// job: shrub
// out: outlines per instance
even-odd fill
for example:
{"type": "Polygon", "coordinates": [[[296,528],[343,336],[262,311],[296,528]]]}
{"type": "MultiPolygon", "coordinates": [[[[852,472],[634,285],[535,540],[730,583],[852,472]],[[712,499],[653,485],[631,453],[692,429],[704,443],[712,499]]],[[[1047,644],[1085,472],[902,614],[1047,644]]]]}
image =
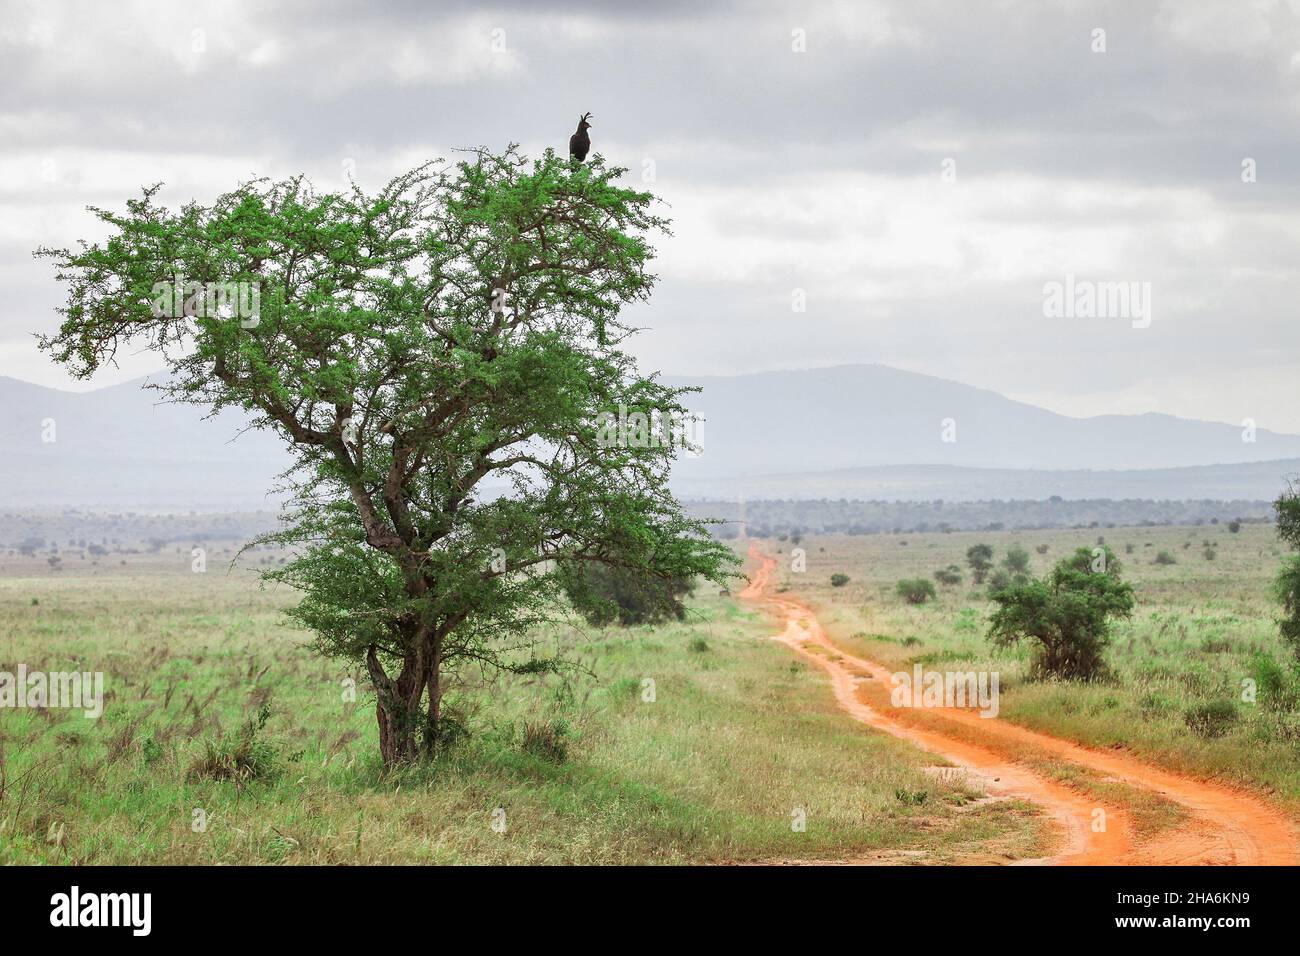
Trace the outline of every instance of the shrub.
{"type": "Polygon", "coordinates": [[[1154,564],[1161,565],[1172,565],[1177,563],[1175,558],[1168,551],[1162,550],[1156,555],[1153,561],[1154,564]]]}
{"type": "Polygon", "coordinates": [[[839,572],[832,574],[830,581],[831,585],[836,588],[844,586],[849,582],[850,578],[845,574],[839,572]]]}
{"type": "Polygon", "coordinates": [[[1256,684],[1257,692],[1263,703],[1276,709],[1290,710],[1294,708],[1296,703],[1296,694],[1290,683],[1286,672],[1281,665],[1270,656],[1261,652],[1256,654],[1252,662],[1251,674],[1256,684]]]}
{"type": "Polygon", "coordinates": [[[1050,547],[1046,544],[1040,544],[1035,549],[1037,553],[1041,555],[1046,554],[1050,547]]]}
{"type": "Polygon", "coordinates": [[[697,636],[691,639],[688,645],[688,651],[696,653],[701,653],[709,651],[709,645],[705,639],[697,636]]]}
{"type": "Polygon", "coordinates": [[[1132,587],[1120,579],[1121,564],[1108,547],[1103,549],[1102,561],[1096,561],[1090,548],[1078,548],[1072,556],[1059,560],[1047,578],[1009,586],[989,595],[998,606],[990,618],[989,638],[999,646],[1011,646],[1028,637],[1039,644],[1034,670],[1036,674],[1071,679],[1091,679],[1104,671],[1103,652],[1109,641],[1111,619],[1131,616],[1134,603],[1132,587]]]}
{"type": "Polygon", "coordinates": [[[218,780],[232,780],[240,784],[257,779],[271,779],[279,773],[279,755],[277,750],[261,736],[270,715],[270,707],[264,703],[257,715],[246,722],[232,740],[221,737],[205,740],[204,752],[189,770],[190,777],[218,780]]]}
{"type": "Polygon", "coordinates": [[[568,758],[568,743],[571,736],[571,729],[567,721],[561,718],[537,721],[530,720],[524,721],[521,748],[532,755],[554,763],[562,763],[568,758]]]}
{"type": "Polygon", "coordinates": [[[1234,519],[1227,524],[1227,527],[1230,532],[1235,534],[1239,532],[1241,528],[1241,523],[1240,519],[1234,519]]]}
{"type": "Polygon", "coordinates": [[[993,562],[993,548],[987,544],[979,543],[968,548],[966,554],[967,562],[971,568],[975,584],[982,584],[993,562]]]}
{"type": "MultiPolygon", "coordinates": [[[[1292,555],[1283,563],[1275,582],[1275,592],[1283,607],[1284,617],[1279,623],[1281,636],[1292,648],[1296,655],[1300,657],[1300,555],[1292,555]]],[[[1294,482],[1274,503],[1278,537],[1293,549],[1300,549],[1300,490],[1294,482]]]]}
{"type": "Polygon", "coordinates": [[[1284,563],[1277,576],[1275,583],[1275,591],[1283,606],[1284,617],[1279,622],[1280,633],[1296,654],[1300,657],[1300,555],[1291,557],[1284,563]]]}
{"type": "Polygon", "coordinates": [[[1013,574],[1025,574],[1029,571],[1030,557],[1029,552],[1019,545],[1014,545],[1008,549],[1002,563],[1004,567],[1013,574]]]}
{"type": "Polygon", "coordinates": [[[1195,706],[1184,711],[1184,722],[1191,732],[1202,739],[1212,739],[1224,736],[1237,721],[1238,716],[1235,704],[1231,701],[1222,699],[1195,706]]]}
{"type": "Polygon", "coordinates": [[[157,739],[156,735],[151,735],[143,740],[141,744],[141,752],[145,765],[151,765],[163,757],[164,753],[164,749],[157,739]]]}
{"type": "Polygon", "coordinates": [[[956,585],[961,583],[962,579],[962,573],[960,568],[956,565],[950,565],[946,568],[941,569],[934,571],[934,578],[940,583],[946,585],[956,585]]]}
{"type": "Polygon", "coordinates": [[[932,581],[922,578],[900,580],[895,587],[899,596],[903,598],[910,604],[920,605],[936,596],[936,591],[932,581]]]}

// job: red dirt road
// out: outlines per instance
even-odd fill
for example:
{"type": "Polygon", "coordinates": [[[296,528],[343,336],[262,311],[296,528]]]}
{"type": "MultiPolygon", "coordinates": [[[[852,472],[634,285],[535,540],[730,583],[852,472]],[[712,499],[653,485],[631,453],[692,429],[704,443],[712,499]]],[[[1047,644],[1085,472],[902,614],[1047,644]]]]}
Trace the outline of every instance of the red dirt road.
{"type": "Polygon", "coordinates": [[[1256,795],[1158,768],[1130,755],[1094,749],[998,719],[984,719],[974,709],[928,708],[925,714],[941,718],[918,725],[909,712],[888,706],[891,673],[878,663],[847,654],[829,641],[811,610],[789,596],[772,594],[777,562],[751,542],[749,557],[761,563],[740,596],[769,608],[784,621],[784,631],[774,637],[829,674],[837,701],[855,719],[947,759],[973,777],[990,795],[1019,798],[1043,807],[1059,825],[1064,842],[1054,856],[1029,863],[1084,865],[1113,864],[1140,865],[1205,864],[1231,865],[1298,864],[1297,827],[1286,815],[1256,795]],[[1185,808],[1188,817],[1178,826],[1158,832],[1151,840],[1139,842],[1124,809],[1051,779],[1015,760],[1013,755],[1026,749],[1089,769],[1100,776],[1155,793],[1185,808]],[[1099,826],[1099,810],[1104,812],[1104,828],[1099,826]]]}

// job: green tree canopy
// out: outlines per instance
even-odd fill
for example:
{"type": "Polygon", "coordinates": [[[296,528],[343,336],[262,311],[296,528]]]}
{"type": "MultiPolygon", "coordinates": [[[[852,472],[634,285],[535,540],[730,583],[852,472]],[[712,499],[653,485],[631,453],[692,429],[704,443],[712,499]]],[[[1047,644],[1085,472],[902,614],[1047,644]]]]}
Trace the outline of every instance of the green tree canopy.
{"type": "MultiPolygon", "coordinates": [[[[1283,606],[1283,618],[1279,621],[1280,633],[1296,654],[1300,657],[1300,554],[1294,554],[1287,557],[1278,573],[1275,584],[1276,593],[1283,606]]],[[[1278,537],[1294,550],[1300,550],[1300,489],[1292,482],[1274,503],[1278,537]]]]}
{"type": "Polygon", "coordinates": [[[982,584],[993,562],[993,550],[991,546],[980,542],[968,548],[966,554],[967,561],[972,570],[972,575],[976,584],[982,584]]]}
{"type": "Polygon", "coordinates": [[[190,203],[173,212],[157,204],[157,186],[119,212],[92,210],[112,234],[101,243],[44,251],[69,289],[62,327],[41,346],[75,374],[87,378],[129,344],[157,350],[168,368],[167,397],[216,409],[234,405],[251,414],[255,427],[279,433],[291,451],[294,467],[284,476],[292,501],[273,540],[296,549],[292,561],[266,575],[301,591],[292,616],[315,632],[323,653],[365,664],[376,694],[380,749],[387,765],[430,753],[437,746],[443,670],[458,663],[534,671],[555,664],[533,656],[531,635],[566,609],[558,567],[594,561],[669,580],[726,579],[733,556],[684,513],[665,485],[679,445],[665,429],[610,440],[610,415],[641,415],[662,423],[684,418],[683,393],[639,372],[621,344],[632,331],[618,320],[622,306],[648,297],[653,285],[651,235],[667,228],[648,194],[619,185],[623,171],[598,158],[574,166],[550,153],[531,161],[512,147],[501,154],[479,149],[457,163],[432,162],[396,178],[378,192],[318,193],[304,177],[245,183],[208,206],[190,203]]]}
{"type": "Polygon", "coordinates": [[[1028,573],[1031,559],[1028,551],[1020,545],[1012,545],[1004,556],[1003,565],[1012,575],[1024,575],[1028,573]]]}
{"type": "Polygon", "coordinates": [[[936,596],[936,590],[934,585],[930,580],[923,578],[899,580],[896,585],[896,593],[909,604],[924,604],[927,600],[932,599],[936,596]]]}
{"type": "Polygon", "coordinates": [[[592,625],[601,627],[616,623],[625,626],[660,623],[667,620],[684,620],[687,611],[681,599],[693,593],[692,581],[682,578],[667,580],[637,570],[591,562],[566,565],[562,569],[565,591],[576,610],[592,625]]]}
{"type": "Polygon", "coordinates": [[[942,584],[949,585],[953,585],[960,584],[962,580],[962,572],[958,565],[953,564],[935,571],[934,578],[942,584]]]}
{"type": "Polygon", "coordinates": [[[1084,679],[1095,677],[1103,668],[1103,652],[1109,641],[1111,618],[1129,617],[1135,604],[1132,587],[1120,579],[1121,564],[1108,547],[1081,548],[1059,561],[1045,578],[1007,586],[990,595],[997,607],[990,619],[989,637],[1000,646],[1010,646],[1027,637],[1039,644],[1035,670],[1042,675],[1084,679]]]}

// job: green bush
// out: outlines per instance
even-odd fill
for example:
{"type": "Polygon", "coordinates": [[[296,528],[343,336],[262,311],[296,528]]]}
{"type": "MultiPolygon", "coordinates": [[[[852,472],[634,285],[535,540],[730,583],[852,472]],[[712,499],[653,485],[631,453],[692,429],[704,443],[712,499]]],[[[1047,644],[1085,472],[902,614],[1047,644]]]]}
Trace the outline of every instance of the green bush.
{"type": "Polygon", "coordinates": [[[1177,563],[1175,557],[1165,550],[1160,550],[1152,562],[1158,565],[1172,565],[1177,563]]]}
{"type": "Polygon", "coordinates": [[[935,580],[944,585],[956,585],[961,583],[963,575],[960,568],[956,565],[950,565],[946,568],[941,569],[934,571],[934,576],[935,580]]]}
{"type": "Polygon", "coordinates": [[[897,594],[910,604],[919,605],[936,596],[936,591],[933,583],[927,579],[921,578],[914,579],[904,579],[897,582],[896,589],[897,594]]]}
{"type": "Polygon", "coordinates": [[[271,779],[278,775],[280,769],[279,752],[261,736],[270,715],[270,707],[264,704],[256,717],[246,722],[232,740],[223,737],[211,738],[205,741],[203,754],[190,767],[189,776],[196,779],[231,780],[241,784],[256,779],[271,779]]]}
{"type": "Polygon", "coordinates": [[[568,757],[568,742],[571,736],[571,727],[562,717],[548,720],[526,720],[523,725],[521,748],[529,754],[554,763],[563,763],[568,757]]]}
{"type": "Polygon", "coordinates": [[[1027,550],[1018,545],[1014,545],[1008,549],[1002,563],[1004,567],[1012,574],[1027,574],[1030,563],[1030,556],[1027,550]]]}
{"type": "Polygon", "coordinates": [[[1279,623],[1281,636],[1292,648],[1296,655],[1300,657],[1300,555],[1292,555],[1287,558],[1278,573],[1275,583],[1276,594],[1283,606],[1284,616],[1279,623]]]}
{"type": "Polygon", "coordinates": [[[991,546],[983,543],[979,543],[968,548],[966,554],[967,561],[972,570],[973,577],[976,584],[982,584],[989,570],[992,566],[993,550],[991,546]]]}
{"type": "Polygon", "coordinates": [[[1260,702],[1274,709],[1285,710],[1293,710],[1297,702],[1295,689],[1292,685],[1284,668],[1270,656],[1261,652],[1256,654],[1252,662],[1251,674],[1256,684],[1256,689],[1260,702]]]}
{"type": "Polygon", "coordinates": [[[989,638],[998,646],[1011,646],[1028,637],[1038,643],[1038,653],[1033,666],[1036,675],[1089,680],[1104,672],[1103,652],[1109,641],[1111,619],[1131,616],[1134,605],[1133,587],[1120,580],[1121,564],[1108,548],[1100,548],[1101,554],[1094,556],[1093,550],[1084,547],[1057,563],[1048,577],[1008,586],[989,594],[998,607],[990,618],[989,638]]]}
{"type": "Polygon", "coordinates": [[[845,574],[839,572],[832,574],[830,581],[831,585],[836,588],[844,586],[849,582],[850,578],[845,574]]]}

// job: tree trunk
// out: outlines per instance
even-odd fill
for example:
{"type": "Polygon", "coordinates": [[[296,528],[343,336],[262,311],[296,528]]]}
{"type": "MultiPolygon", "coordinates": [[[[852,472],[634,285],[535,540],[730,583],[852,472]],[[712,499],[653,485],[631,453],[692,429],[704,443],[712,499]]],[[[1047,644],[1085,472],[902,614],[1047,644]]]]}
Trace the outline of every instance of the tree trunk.
{"type": "Polygon", "coordinates": [[[376,711],[381,756],[386,770],[417,759],[419,755],[417,740],[419,702],[423,691],[427,665],[420,654],[408,654],[396,681],[387,676],[378,660],[376,650],[372,645],[367,656],[367,664],[377,697],[376,711]]]}
{"type": "Polygon", "coordinates": [[[439,744],[441,695],[440,678],[441,652],[441,638],[436,636],[431,643],[425,679],[428,696],[428,705],[426,715],[425,740],[425,756],[431,757],[439,744]]]}

